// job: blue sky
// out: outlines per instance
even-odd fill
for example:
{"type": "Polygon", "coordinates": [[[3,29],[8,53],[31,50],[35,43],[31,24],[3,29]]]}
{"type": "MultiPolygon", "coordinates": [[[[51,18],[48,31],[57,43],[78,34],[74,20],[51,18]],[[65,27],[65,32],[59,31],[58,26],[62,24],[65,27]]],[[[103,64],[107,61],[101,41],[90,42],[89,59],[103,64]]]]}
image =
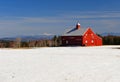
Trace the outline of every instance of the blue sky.
{"type": "Polygon", "coordinates": [[[31,35],[50,34],[57,34],[55,35],[61,34],[63,33],[65,29],[74,27],[78,21],[81,25],[81,27],[88,28],[86,27],[91,27],[96,33],[113,32],[120,32],[120,4],[120,0],[0,0],[0,37],[16,36],[25,35],[31,35]]]}

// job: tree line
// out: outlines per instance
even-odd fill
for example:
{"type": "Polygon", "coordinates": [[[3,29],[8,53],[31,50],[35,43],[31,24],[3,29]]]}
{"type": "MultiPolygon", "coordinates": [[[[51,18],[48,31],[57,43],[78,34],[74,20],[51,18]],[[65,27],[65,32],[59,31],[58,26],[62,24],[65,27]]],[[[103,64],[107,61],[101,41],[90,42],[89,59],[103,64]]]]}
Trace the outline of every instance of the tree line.
{"type": "MultiPolygon", "coordinates": [[[[4,40],[0,40],[0,48],[24,48],[39,47],[56,47],[61,46],[61,40],[60,36],[55,36],[51,39],[49,40],[45,39],[47,40],[43,39],[45,40],[36,40],[26,41],[22,41],[21,38],[17,38],[13,41],[4,40]]],[[[109,36],[111,35],[106,36],[102,36],[98,35],[103,39],[103,45],[120,45],[120,36],[109,36]]]]}
{"type": "Polygon", "coordinates": [[[47,39],[37,40],[23,41],[22,42],[21,38],[17,38],[13,41],[7,40],[0,40],[0,48],[25,48],[38,47],[59,47],[57,46],[61,45],[61,41],[59,36],[54,36],[53,38],[49,40],[47,39]]]}
{"type": "Polygon", "coordinates": [[[103,45],[120,45],[120,36],[115,36],[110,35],[102,37],[103,41],[103,45]]]}

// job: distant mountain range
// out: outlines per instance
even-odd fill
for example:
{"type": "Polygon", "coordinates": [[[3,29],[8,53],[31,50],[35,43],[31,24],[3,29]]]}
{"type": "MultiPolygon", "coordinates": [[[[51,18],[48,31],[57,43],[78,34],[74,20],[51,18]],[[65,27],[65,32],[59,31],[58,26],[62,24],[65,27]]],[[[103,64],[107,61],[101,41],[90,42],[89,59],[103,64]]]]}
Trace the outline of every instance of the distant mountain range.
{"type": "Polygon", "coordinates": [[[47,40],[45,39],[50,40],[51,39],[56,35],[34,35],[32,36],[23,36],[11,37],[0,38],[0,40],[6,40],[13,41],[17,38],[21,38],[22,41],[26,41],[35,40],[47,40]]]}
{"type": "Polygon", "coordinates": [[[106,36],[111,35],[116,36],[120,36],[120,33],[112,33],[114,32],[108,33],[107,32],[105,33],[99,34],[102,36],[106,36]]]}

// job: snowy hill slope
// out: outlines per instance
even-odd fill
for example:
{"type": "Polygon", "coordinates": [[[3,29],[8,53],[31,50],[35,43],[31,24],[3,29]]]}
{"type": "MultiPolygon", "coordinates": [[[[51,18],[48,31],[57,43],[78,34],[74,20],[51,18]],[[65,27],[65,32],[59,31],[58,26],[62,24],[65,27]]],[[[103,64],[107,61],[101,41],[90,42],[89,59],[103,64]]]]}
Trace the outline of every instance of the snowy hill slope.
{"type": "Polygon", "coordinates": [[[0,49],[0,82],[120,82],[120,49],[115,49],[116,47],[120,47],[120,46],[104,46],[100,47],[70,47],[44,48],[24,49],[0,49]]]}

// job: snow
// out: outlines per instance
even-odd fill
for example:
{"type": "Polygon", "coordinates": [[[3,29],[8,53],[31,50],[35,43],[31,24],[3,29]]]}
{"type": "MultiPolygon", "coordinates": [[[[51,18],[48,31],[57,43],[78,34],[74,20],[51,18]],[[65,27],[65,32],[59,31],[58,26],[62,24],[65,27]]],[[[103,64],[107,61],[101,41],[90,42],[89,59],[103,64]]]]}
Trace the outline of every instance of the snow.
{"type": "Polygon", "coordinates": [[[76,24],[79,25],[80,25],[80,23],[76,24]]]}
{"type": "Polygon", "coordinates": [[[108,46],[88,47],[59,47],[43,48],[23,49],[0,49],[0,82],[120,82],[120,49],[116,49],[119,48],[120,48],[120,44],[119,46],[108,46]]]}

